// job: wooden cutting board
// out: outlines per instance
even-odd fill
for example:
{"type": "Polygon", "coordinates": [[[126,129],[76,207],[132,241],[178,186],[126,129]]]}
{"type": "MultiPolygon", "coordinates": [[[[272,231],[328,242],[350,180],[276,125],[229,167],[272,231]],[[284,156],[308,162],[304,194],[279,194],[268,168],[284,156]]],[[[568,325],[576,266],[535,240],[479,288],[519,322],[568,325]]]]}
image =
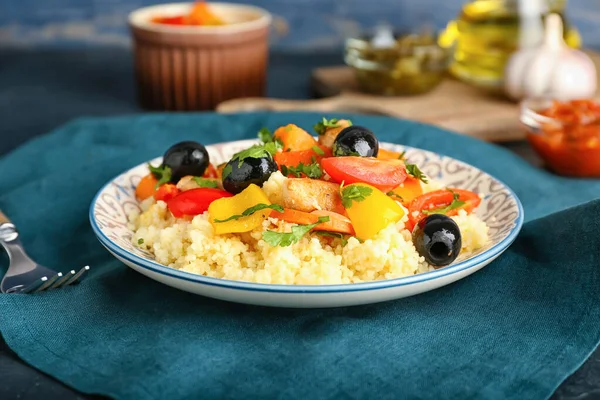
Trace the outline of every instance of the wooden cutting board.
{"type": "MultiPolygon", "coordinates": [[[[419,96],[394,97],[376,96],[360,92],[352,70],[346,66],[334,67],[318,68],[312,72],[312,89],[317,96],[325,98],[314,100],[291,100],[263,98],[246,98],[227,101],[217,106],[217,111],[225,113],[262,110],[281,111],[301,110],[306,111],[317,111],[329,115],[339,112],[351,112],[381,115],[414,120],[439,126],[443,128],[491,142],[505,142],[525,139],[525,134],[519,123],[519,105],[503,98],[490,95],[483,91],[451,78],[445,80],[431,92],[419,96]]],[[[587,51],[597,66],[600,81],[600,53],[587,51]]]]}

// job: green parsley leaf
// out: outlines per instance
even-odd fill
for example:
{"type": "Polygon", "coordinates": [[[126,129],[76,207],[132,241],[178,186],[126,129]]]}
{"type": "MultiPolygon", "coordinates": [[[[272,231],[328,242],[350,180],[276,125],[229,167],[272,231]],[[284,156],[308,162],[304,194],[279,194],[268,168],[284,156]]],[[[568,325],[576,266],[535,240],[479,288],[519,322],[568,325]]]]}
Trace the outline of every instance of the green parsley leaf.
{"type": "Polygon", "coordinates": [[[215,219],[214,222],[217,223],[221,223],[239,219],[245,217],[249,216],[259,211],[266,209],[270,209],[275,210],[279,212],[283,212],[285,210],[280,205],[274,204],[269,205],[262,203],[256,205],[247,209],[238,215],[234,215],[228,218],[223,220],[219,220],[215,219]]]}
{"type": "Polygon", "coordinates": [[[143,238],[139,238],[137,243],[139,244],[137,245],[142,245],[144,243],[144,239],[143,238]]]}
{"type": "Polygon", "coordinates": [[[269,155],[275,155],[279,149],[283,147],[280,141],[276,140],[277,141],[265,143],[264,146],[265,150],[271,154],[269,155]]]}
{"type": "Polygon", "coordinates": [[[420,180],[424,183],[428,183],[428,179],[427,178],[419,168],[414,164],[408,164],[408,163],[404,165],[406,165],[406,169],[408,173],[409,174],[415,178],[420,180]]]}
{"type": "Polygon", "coordinates": [[[280,139],[275,139],[273,135],[269,129],[265,127],[259,131],[258,136],[266,150],[272,155],[276,153],[278,149],[283,149],[283,144],[280,139]]]}
{"type": "Polygon", "coordinates": [[[194,182],[201,188],[217,188],[218,186],[216,181],[212,179],[210,179],[199,177],[193,177],[194,182]]]}
{"type": "Polygon", "coordinates": [[[259,131],[258,136],[263,143],[254,145],[233,155],[232,160],[237,158],[240,168],[245,158],[261,158],[271,156],[277,153],[278,150],[283,148],[283,143],[279,139],[275,139],[271,133],[267,128],[264,128],[259,131]]]}
{"type": "Polygon", "coordinates": [[[346,246],[348,242],[348,241],[343,234],[339,233],[322,231],[320,231],[316,232],[317,235],[322,236],[337,238],[341,239],[342,243],[342,246],[346,246]]]}
{"type": "Polygon", "coordinates": [[[170,182],[172,177],[172,169],[168,166],[162,165],[158,167],[155,167],[148,163],[148,167],[150,171],[158,181],[155,188],[157,188],[166,183],[170,182]]]}
{"type": "Polygon", "coordinates": [[[317,179],[322,177],[323,173],[321,166],[317,163],[315,162],[304,167],[304,172],[306,176],[312,179],[317,179]]]}
{"type": "Polygon", "coordinates": [[[235,154],[232,158],[232,160],[237,159],[238,163],[238,167],[242,167],[243,161],[247,158],[260,158],[267,157],[271,156],[271,152],[266,149],[265,144],[261,145],[255,145],[250,147],[235,154]]]}
{"type": "Polygon", "coordinates": [[[328,120],[324,117],[323,117],[322,121],[314,125],[313,128],[316,133],[320,135],[324,134],[328,128],[333,128],[338,127],[338,124],[339,120],[335,118],[328,120]]]}
{"type": "Polygon", "coordinates": [[[284,176],[292,175],[298,178],[302,177],[303,174],[312,179],[317,179],[321,177],[323,173],[321,166],[316,162],[309,164],[305,165],[301,162],[295,167],[281,165],[281,171],[284,176]]]}
{"type": "Polygon", "coordinates": [[[286,247],[299,242],[302,237],[315,227],[322,223],[327,222],[331,219],[327,216],[321,218],[320,216],[317,223],[306,225],[298,225],[292,226],[290,233],[285,232],[265,231],[262,236],[264,241],[274,247],[278,246],[282,247],[286,247]]]}
{"type": "Polygon", "coordinates": [[[155,167],[148,163],[148,168],[155,178],[159,179],[161,178],[163,173],[164,173],[164,168],[166,168],[162,165],[158,166],[160,167],[155,167]]]}
{"type": "Polygon", "coordinates": [[[450,190],[453,195],[453,201],[448,206],[435,209],[427,210],[423,210],[422,212],[427,215],[438,214],[447,214],[449,211],[460,208],[465,205],[465,202],[459,200],[459,194],[454,192],[450,190]]]}
{"type": "Polygon", "coordinates": [[[334,145],[333,150],[333,155],[337,157],[346,156],[351,156],[358,157],[362,156],[357,152],[353,151],[348,152],[344,149],[340,147],[334,145]]]}
{"type": "Polygon", "coordinates": [[[265,127],[263,127],[258,133],[258,137],[263,143],[267,143],[273,141],[273,135],[269,129],[265,127]]]}
{"type": "Polygon", "coordinates": [[[317,146],[313,146],[312,148],[314,152],[321,156],[325,155],[325,153],[321,148],[317,146]]]}
{"type": "Polygon", "coordinates": [[[232,167],[230,163],[227,163],[225,167],[223,168],[222,175],[222,179],[224,179],[231,174],[232,170],[232,167]]]}
{"type": "Polygon", "coordinates": [[[404,201],[402,197],[398,195],[394,192],[392,191],[390,191],[386,193],[387,196],[398,199],[399,200],[402,202],[404,201]]]}
{"type": "Polygon", "coordinates": [[[364,201],[368,196],[372,194],[373,189],[368,187],[362,186],[351,185],[341,189],[341,195],[343,206],[346,208],[350,208],[353,201],[360,202],[364,201]]]}

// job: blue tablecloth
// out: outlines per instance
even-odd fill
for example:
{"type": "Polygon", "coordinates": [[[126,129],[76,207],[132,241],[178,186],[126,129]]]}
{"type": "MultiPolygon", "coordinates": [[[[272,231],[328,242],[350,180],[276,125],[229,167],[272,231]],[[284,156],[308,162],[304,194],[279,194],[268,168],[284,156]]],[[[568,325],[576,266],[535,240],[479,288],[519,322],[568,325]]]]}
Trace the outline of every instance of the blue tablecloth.
{"type": "Polygon", "coordinates": [[[225,303],[180,292],[154,282],[130,270],[113,258],[95,241],[86,217],[90,200],[104,182],[129,167],[161,154],[172,142],[191,138],[206,143],[252,137],[261,126],[275,127],[292,121],[308,129],[321,115],[288,113],[223,116],[213,115],[167,115],[79,120],[24,146],[0,160],[0,170],[11,172],[0,176],[0,207],[16,222],[32,255],[41,262],[64,270],[91,263],[94,272],[81,286],[30,296],[0,295],[0,330],[9,346],[29,363],[81,391],[123,398],[436,398],[545,398],[584,361],[600,340],[600,236],[600,201],[590,201],[600,197],[600,182],[560,178],[534,168],[506,150],[427,126],[385,118],[355,116],[354,121],[369,127],[382,139],[436,151],[468,162],[505,181],[523,201],[527,222],[518,240],[501,258],[476,274],[453,285],[423,295],[384,304],[328,310],[278,310],[225,303]]]}

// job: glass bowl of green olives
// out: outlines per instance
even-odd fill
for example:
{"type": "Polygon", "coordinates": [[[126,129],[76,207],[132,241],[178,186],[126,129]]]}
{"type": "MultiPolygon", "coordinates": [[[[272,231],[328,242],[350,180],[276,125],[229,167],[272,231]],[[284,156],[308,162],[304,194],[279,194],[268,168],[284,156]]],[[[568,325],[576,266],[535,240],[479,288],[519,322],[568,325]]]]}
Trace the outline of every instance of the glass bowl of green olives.
{"type": "Polygon", "coordinates": [[[382,27],[373,34],[347,39],[345,47],[345,63],[354,69],[359,86],[365,92],[380,95],[394,96],[422,94],[431,91],[443,80],[452,56],[450,51],[439,46],[436,35],[431,33],[396,34],[382,27]]]}

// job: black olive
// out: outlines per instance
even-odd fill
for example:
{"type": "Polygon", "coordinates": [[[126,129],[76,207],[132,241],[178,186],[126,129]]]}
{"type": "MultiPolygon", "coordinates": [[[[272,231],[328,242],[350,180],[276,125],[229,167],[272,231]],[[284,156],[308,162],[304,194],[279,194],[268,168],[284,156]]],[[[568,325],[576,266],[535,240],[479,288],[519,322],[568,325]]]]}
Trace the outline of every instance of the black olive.
{"type": "Polygon", "coordinates": [[[332,149],[334,156],[351,156],[376,157],[378,153],[379,145],[377,138],[370,130],[360,126],[350,126],[345,128],[339,133],[334,141],[332,149]]]}
{"type": "Polygon", "coordinates": [[[413,231],[413,242],[419,254],[424,257],[427,262],[434,266],[443,266],[451,264],[458,256],[462,246],[461,234],[460,230],[456,222],[446,215],[438,214],[433,214],[420,221],[415,227],[413,231]]]}
{"type": "Polygon", "coordinates": [[[202,144],[191,141],[185,141],[176,144],[169,148],[165,153],[163,157],[163,166],[167,166],[171,168],[172,175],[171,182],[177,182],[183,177],[188,175],[197,176],[202,176],[205,172],[210,162],[208,153],[206,149],[202,144]]]}
{"type": "Polygon", "coordinates": [[[246,157],[241,161],[236,157],[229,161],[223,169],[223,188],[232,194],[236,194],[241,192],[251,184],[255,184],[260,186],[269,179],[270,175],[278,170],[277,164],[270,155],[266,155],[258,158],[250,157],[246,157]]]}

